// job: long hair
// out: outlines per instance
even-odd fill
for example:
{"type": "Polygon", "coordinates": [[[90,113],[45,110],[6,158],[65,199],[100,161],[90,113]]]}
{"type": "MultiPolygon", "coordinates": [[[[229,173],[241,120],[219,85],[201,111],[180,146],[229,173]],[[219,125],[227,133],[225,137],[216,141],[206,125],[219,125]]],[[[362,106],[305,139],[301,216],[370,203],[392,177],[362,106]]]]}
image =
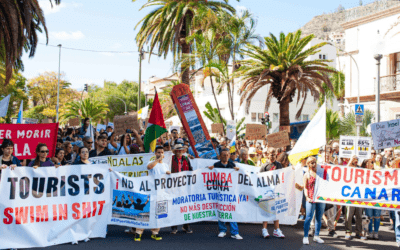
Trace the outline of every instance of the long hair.
{"type": "Polygon", "coordinates": [[[14,143],[9,139],[4,139],[0,147],[1,148],[0,152],[0,156],[4,154],[3,151],[6,148],[12,146],[10,147],[14,147],[14,143]]]}
{"type": "Polygon", "coordinates": [[[48,146],[44,143],[39,143],[36,148],[35,153],[36,151],[36,156],[34,161],[34,165],[32,166],[40,166],[40,160],[39,156],[40,148],[45,146],[46,147],[48,146]]]}
{"type": "MultiPolygon", "coordinates": [[[[125,140],[127,135],[125,134],[123,134],[120,139],[120,142],[121,148],[124,144],[124,140],[125,140]]],[[[132,140],[130,136],[129,137],[129,142],[127,142],[127,145],[130,145],[132,142],[132,140]]]]}

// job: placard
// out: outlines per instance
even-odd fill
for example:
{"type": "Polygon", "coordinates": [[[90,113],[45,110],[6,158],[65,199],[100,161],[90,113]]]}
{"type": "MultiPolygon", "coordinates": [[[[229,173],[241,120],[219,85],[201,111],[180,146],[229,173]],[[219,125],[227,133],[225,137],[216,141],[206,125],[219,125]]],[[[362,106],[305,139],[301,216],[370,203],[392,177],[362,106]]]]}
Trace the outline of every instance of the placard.
{"type": "Polygon", "coordinates": [[[291,127],[289,126],[279,126],[279,131],[287,131],[290,135],[291,131],[291,127]]]}
{"type": "Polygon", "coordinates": [[[43,119],[41,123],[46,124],[52,123],[52,119],[46,118],[48,119],[43,119]]]}
{"type": "Polygon", "coordinates": [[[107,126],[102,124],[97,124],[96,130],[99,132],[102,130],[100,129],[104,129],[105,132],[107,128],[107,126]]]}
{"type": "Polygon", "coordinates": [[[371,126],[371,130],[372,136],[374,143],[374,149],[378,150],[387,148],[400,146],[400,119],[396,119],[398,120],[394,120],[377,123],[373,123],[371,126]]]}
{"type": "Polygon", "coordinates": [[[355,155],[361,160],[369,159],[371,155],[372,140],[370,137],[366,137],[344,136],[340,136],[339,151],[339,157],[344,158],[350,158],[354,155],[355,155]]]}
{"type": "Polygon", "coordinates": [[[212,133],[220,134],[224,134],[224,127],[222,123],[218,123],[216,124],[211,124],[212,133]]]}
{"type": "Polygon", "coordinates": [[[116,135],[120,135],[125,134],[127,129],[134,129],[138,131],[139,131],[139,124],[137,118],[137,113],[136,115],[116,116],[115,116],[113,121],[114,125],[114,131],[116,135]]]}
{"type": "Polygon", "coordinates": [[[69,119],[69,123],[68,121],[69,126],[74,126],[72,127],[79,126],[80,126],[80,118],[76,117],[78,118],[75,118],[69,119]]]}
{"type": "Polygon", "coordinates": [[[114,128],[114,123],[110,122],[108,122],[107,126],[112,126],[110,127],[114,128]]]}
{"type": "Polygon", "coordinates": [[[266,125],[254,124],[247,124],[246,127],[246,132],[245,139],[248,140],[260,140],[265,138],[267,133],[267,129],[266,125]]]}
{"type": "Polygon", "coordinates": [[[38,119],[28,118],[23,118],[23,123],[26,124],[37,124],[39,122],[38,119]]]}
{"type": "Polygon", "coordinates": [[[279,132],[267,135],[268,146],[270,146],[275,148],[279,148],[287,146],[291,146],[290,145],[289,133],[286,131],[281,131],[279,132]]]}

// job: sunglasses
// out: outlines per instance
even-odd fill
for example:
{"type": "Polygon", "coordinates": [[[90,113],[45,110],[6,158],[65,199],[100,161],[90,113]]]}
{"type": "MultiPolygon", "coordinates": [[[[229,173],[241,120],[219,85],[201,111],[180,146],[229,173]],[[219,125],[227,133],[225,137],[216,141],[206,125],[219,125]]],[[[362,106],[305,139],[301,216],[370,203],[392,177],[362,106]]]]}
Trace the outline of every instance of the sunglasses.
{"type": "Polygon", "coordinates": [[[371,153],[372,155],[376,155],[376,153],[371,153]]]}
{"type": "Polygon", "coordinates": [[[92,141],[87,141],[86,143],[92,144],[94,142],[92,141]]]}
{"type": "Polygon", "coordinates": [[[45,150],[47,151],[40,151],[40,153],[49,153],[49,150],[45,150]]]}

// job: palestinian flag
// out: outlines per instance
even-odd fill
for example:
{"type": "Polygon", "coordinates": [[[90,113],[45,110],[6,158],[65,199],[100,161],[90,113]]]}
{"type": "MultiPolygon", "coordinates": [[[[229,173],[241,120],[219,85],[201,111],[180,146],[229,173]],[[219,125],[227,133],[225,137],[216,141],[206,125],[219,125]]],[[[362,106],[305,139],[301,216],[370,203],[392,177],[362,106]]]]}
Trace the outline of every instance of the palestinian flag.
{"type": "Polygon", "coordinates": [[[153,105],[147,127],[145,132],[144,143],[145,152],[154,152],[156,147],[156,140],[163,134],[167,132],[166,126],[165,124],[161,106],[159,100],[157,91],[155,97],[153,104],[153,105]]]}

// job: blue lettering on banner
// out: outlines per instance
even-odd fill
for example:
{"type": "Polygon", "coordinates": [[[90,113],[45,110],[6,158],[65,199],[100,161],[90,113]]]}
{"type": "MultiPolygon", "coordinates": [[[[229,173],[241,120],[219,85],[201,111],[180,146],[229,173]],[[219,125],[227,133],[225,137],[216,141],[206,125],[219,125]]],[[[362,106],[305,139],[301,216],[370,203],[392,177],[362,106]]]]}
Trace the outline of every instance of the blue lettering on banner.
{"type": "Polygon", "coordinates": [[[343,197],[347,197],[351,194],[350,193],[346,194],[344,193],[345,191],[345,189],[347,189],[351,190],[351,187],[349,186],[343,186],[342,191],[342,195],[343,197]]]}
{"type": "Polygon", "coordinates": [[[361,199],[361,195],[360,192],[359,187],[356,187],[352,195],[351,196],[352,199],[356,194],[360,200],[361,199]]]}
{"type": "Polygon", "coordinates": [[[372,190],[368,188],[366,188],[365,195],[365,199],[368,199],[368,196],[372,197],[370,198],[372,199],[376,199],[376,188],[375,188],[372,190]]]}
{"type": "Polygon", "coordinates": [[[378,198],[378,200],[382,199],[383,196],[385,199],[385,200],[389,200],[388,199],[387,193],[385,188],[383,188],[378,198]]]}
{"type": "Polygon", "coordinates": [[[392,200],[395,201],[395,197],[397,201],[400,201],[400,190],[398,189],[393,189],[392,192],[392,200]]]}

